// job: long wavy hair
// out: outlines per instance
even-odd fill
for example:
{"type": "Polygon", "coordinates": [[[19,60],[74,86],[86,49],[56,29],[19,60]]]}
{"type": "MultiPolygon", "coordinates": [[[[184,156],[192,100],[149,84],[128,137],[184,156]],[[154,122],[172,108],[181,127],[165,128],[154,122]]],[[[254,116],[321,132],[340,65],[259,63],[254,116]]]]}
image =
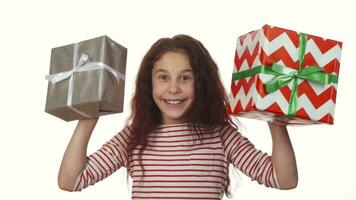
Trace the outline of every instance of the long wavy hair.
{"type": "MultiPolygon", "coordinates": [[[[132,112],[127,122],[131,130],[128,147],[129,156],[127,164],[131,161],[133,149],[138,145],[140,145],[138,161],[143,170],[142,159],[142,152],[147,144],[147,134],[154,130],[157,126],[161,124],[161,112],[153,100],[152,91],[152,70],[155,63],[167,52],[177,52],[184,53],[188,56],[194,75],[194,82],[195,98],[189,110],[184,115],[187,123],[194,128],[194,135],[200,137],[201,130],[200,127],[209,127],[213,128],[223,126],[229,123],[238,128],[227,113],[226,104],[227,106],[227,96],[220,78],[218,67],[203,44],[199,41],[187,35],[180,34],[170,38],[161,38],[153,44],[144,57],[142,61],[137,75],[135,92],[131,102],[131,106],[132,112]]],[[[231,198],[230,189],[230,179],[227,175],[227,183],[224,189],[226,196],[231,198]]],[[[127,181],[130,168],[129,166],[127,169],[127,181]]],[[[229,167],[227,167],[227,174],[229,174],[229,167]]]]}

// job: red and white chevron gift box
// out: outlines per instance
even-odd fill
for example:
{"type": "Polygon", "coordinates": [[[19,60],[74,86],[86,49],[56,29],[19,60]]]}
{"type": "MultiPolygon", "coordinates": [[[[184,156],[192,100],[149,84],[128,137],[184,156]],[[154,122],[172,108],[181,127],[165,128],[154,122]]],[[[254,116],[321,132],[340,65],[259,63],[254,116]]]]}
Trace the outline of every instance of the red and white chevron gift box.
{"type": "Polygon", "coordinates": [[[336,100],[337,86],[342,46],[342,42],[336,41],[294,31],[268,25],[264,25],[260,30],[253,31],[239,37],[237,41],[231,86],[231,90],[227,107],[229,114],[268,121],[278,120],[288,124],[317,124],[322,123],[329,124],[333,124],[336,100]]]}

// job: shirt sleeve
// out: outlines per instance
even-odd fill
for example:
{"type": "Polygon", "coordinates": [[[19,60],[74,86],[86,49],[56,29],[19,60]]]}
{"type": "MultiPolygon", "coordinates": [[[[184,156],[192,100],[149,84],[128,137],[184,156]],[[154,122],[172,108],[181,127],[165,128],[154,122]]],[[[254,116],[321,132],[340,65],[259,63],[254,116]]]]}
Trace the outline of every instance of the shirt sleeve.
{"type": "Polygon", "coordinates": [[[112,138],[104,144],[103,143],[102,147],[92,154],[87,157],[86,166],[78,176],[76,179],[73,189],[73,191],[79,191],[104,179],[113,173],[117,170],[122,166],[127,167],[127,153],[128,139],[130,131],[128,127],[126,127],[118,133],[112,138]]]}
{"type": "Polygon", "coordinates": [[[264,185],[268,187],[278,188],[279,190],[280,186],[275,169],[272,164],[271,157],[265,153],[255,148],[255,146],[245,137],[240,134],[235,128],[229,125],[222,129],[221,136],[223,148],[228,161],[230,163],[252,179],[252,180],[264,185]]]}

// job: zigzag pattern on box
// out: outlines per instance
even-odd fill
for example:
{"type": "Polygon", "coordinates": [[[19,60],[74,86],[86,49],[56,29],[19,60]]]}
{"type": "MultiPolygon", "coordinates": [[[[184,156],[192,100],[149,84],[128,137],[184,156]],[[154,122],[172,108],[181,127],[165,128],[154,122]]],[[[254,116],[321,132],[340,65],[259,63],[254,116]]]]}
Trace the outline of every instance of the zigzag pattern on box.
{"type": "MultiPolygon", "coordinates": [[[[279,32],[273,31],[274,34],[270,34],[272,28],[268,27],[265,29],[252,32],[244,36],[242,41],[240,37],[237,42],[237,49],[235,55],[234,72],[245,70],[256,66],[260,64],[270,65],[276,61],[298,70],[298,34],[292,31],[284,31],[278,29],[279,32]]],[[[290,96],[292,83],[271,94],[267,95],[263,89],[263,83],[274,77],[267,77],[271,75],[260,75],[253,78],[249,78],[231,82],[231,89],[232,93],[229,98],[230,104],[228,107],[231,113],[243,111],[247,111],[255,106],[268,110],[272,107],[275,109],[278,107],[286,114],[288,110],[288,100],[290,96]],[[254,102],[259,103],[254,106],[254,102]]],[[[315,84],[311,84],[307,81],[299,80],[298,101],[303,102],[298,104],[298,109],[297,114],[313,120],[332,120],[334,114],[329,112],[335,107],[337,84],[322,86],[315,84]],[[313,99],[312,103],[309,99],[313,99]]],[[[339,74],[339,69],[342,44],[331,40],[323,40],[323,42],[328,41],[327,43],[317,46],[320,42],[320,38],[312,36],[308,37],[307,46],[303,66],[317,65],[323,67],[326,73],[339,74]]]]}
{"type": "MultiPolygon", "coordinates": [[[[329,113],[335,105],[336,99],[336,90],[334,86],[329,87],[325,90],[319,90],[312,89],[312,87],[316,88],[318,86],[311,85],[308,81],[304,81],[299,84],[298,97],[298,110],[303,108],[310,116],[309,118],[315,120],[319,120],[329,113]],[[319,118],[318,116],[312,113],[318,113],[319,118]],[[310,101],[310,98],[313,98],[313,101],[310,101]],[[316,92],[320,92],[319,94],[316,92]]],[[[256,109],[264,110],[269,111],[273,111],[277,108],[271,108],[271,106],[277,106],[273,104],[277,104],[280,110],[282,110],[284,114],[288,114],[288,100],[290,97],[290,85],[284,87],[277,91],[268,95],[259,93],[263,90],[249,90],[243,89],[237,90],[238,92],[235,96],[240,98],[230,98],[230,106],[235,107],[239,102],[242,108],[234,111],[234,112],[241,111],[249,111],[252,107],[246,106],[252,102],[256,102],[256,109]],[[255,97],[254,101],[253,100],[253,96],[255,97]]],[[[263,82],[259,77],[255,77],[262,83],[263,82]]],[[[250,87],[252,87],[254,82],[250,82],[250,87]]],[[[250,80],[254,80],[251,77],[250,80]]],[[[333,116],[333,113],[330,114],[333,116]]]]}
{"type": "MultiPolygon", "coordinates": [[[[265,56],[269,57],[276,58],[275,60],[281,59],[286,65],[291,66],[298,66],[298,60],[299,48],[295,45],[291,39],[292,36],[288,35],[286,32],[282,32],[278,37],[274,36],[274,38],[271,42],[270,38],[260,31],[256,32],[253,41],[251,36],[247,35],[242,45],[238,39],[235,60],[235,66],[238,72],[240,71],[241,63],[246,59],[250,67],[252,67],[251,63],[253,62],[255,58],[259,48],[264,51],[265,56]],[[278,54],[275,52],[278,51],[278,54]]],[[[318,45],[313,41],[321,39],[314,39],[317,37],[310,36],[310,38],[307,42],[304,65],[313,65],[324,66],[331,62],[340,62],[341,52],[341,44],[331,40],[325,40],[330,42],[322,46],[322,50],[318,48],[322,45],[318,45]],[[312,63],[309,62],[308,56],[317,59],[312,63]]],[[[339,64],[333,66],[338,69],[339,68],[339,64]]]]}
{"type": "MultiPolygon", "coordinates": [[[[246,97],[244,98],[236,99],[232,98],[229,105],[230,113],[234,113],[239,112],[251,110],[251,108],[256,106],[256,110],[261,110],[277,112],[279,111],[285,115],[288,110],[288,102],[283,99],[282,93],[278,92],[272,94],[274,95],[269,95],[262,99],[258,94],[256,100],[254,101],[251,95],[245,95],[242,89],[237,95],[241,97],[246,97]],[[258,105],[253,105],[253,102],[259,102],[258,105]],[[275,101],[277,97],[280,101],[275,101]],[[236,109],[233,110],[232,111],[231,107],[236,109]]],[[[303,112],[303,118],[308,119],[320,121],[327,116],[328,120],[329,118],[334,116],[334,112],[330,112],[335,106],[334,100],[327,100],[319,105],[316,110],[315,107],[309,99],[304,93],[298,99],[298,101],[303,102],[303,106],[299,105],[297,110],[297,115],[302,115],[303,112]]]]}

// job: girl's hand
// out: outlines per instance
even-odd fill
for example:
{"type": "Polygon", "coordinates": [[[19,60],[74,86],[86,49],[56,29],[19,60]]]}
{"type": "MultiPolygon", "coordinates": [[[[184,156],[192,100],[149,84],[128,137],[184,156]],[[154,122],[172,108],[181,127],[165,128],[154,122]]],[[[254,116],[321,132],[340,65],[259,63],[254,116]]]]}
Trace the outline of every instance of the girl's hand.
{"type": "Polygon", "coordinates": [[[86,126],[91,127],[95,126],[99,119],[99,117],[95,117],[97,118],[83,119],[78,120],[78,127],[79,125],[80,123],[81,125],[82,126],[86,126]]]}
{"type": "Polygon", "coordinates": [[[276,117],[278,118],[275,118],[268,122],[270,124],[284,125],[288,125],[288,119],[286,118],[280,117],[276,117]]]}
{"type": "Polygon", "coordinates": [[[287,123],[283,121],[279,120],[275,120],[273,121],[269,121],[268,124],[273,124],[282,126],[283,124],[284,126],[288,124],[287,123]]]}

